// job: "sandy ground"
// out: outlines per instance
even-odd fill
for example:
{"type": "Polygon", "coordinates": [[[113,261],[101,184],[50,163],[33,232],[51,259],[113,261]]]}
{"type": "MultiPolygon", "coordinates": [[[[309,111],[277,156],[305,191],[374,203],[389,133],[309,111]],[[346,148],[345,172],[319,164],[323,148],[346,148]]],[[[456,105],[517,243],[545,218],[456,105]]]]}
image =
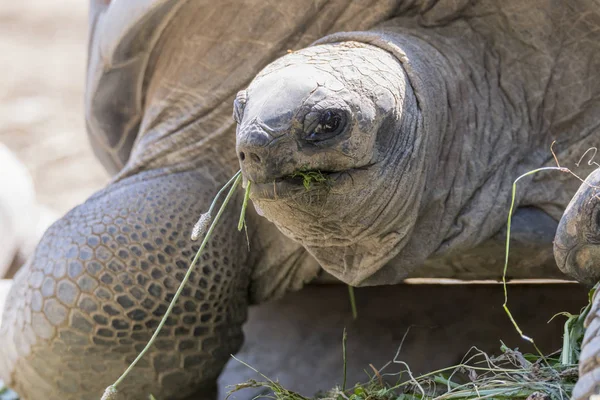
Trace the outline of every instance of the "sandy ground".
{"type": "Polygon", "coordinates": [[[83,115],[83,88],[86,62],[87,34],[87,2],[80,0],[21,0],[16,2],[0,1],[0,141],[10,148],[27,167],[33,177],[39,202],[62,214],[85,199],[107,182],[108,176],[93,156],[87,140],[83,115]]]}
{"type": "MultiPolygon", "coordinates": [[[[520,345],[501,310],[501,288],[414,287],[358,290],[360,321],[351,322],[346,290],[342,287],[317,287],[289,296],[280,302],[252,309],[246,330],[247,341],[239,356],[272,377],[308,394],[340,382],[341,366],[341,333],[345,325],[350,329],[349,353],[351,382],[365,377],[363,370],[370,362],[378,366],[392,357],[408,327],[413,326],[413,333],[405,344],[405,357],[419,371],[453,362],[473,343],[489,349],[497,348],[501,337],[513,345],[520,345]]],[[[92,154],[86,137],[82,103],[86,56],[87,2],[80,0],[20,0],[0,2],[0,141],[14,151],[33,176],[39,202],[62,214],[104,185],[109,178],[92,154]]],[[[575,311],[585,302],[585,291],[574,285],[524,291],[516,288],[511,300],[520,320],[525,322],[528,333],[536,333],[538,342],[547,344],[546,350],[552,350],[560,344],[560,322],[548,327],[545,323],[553,313],[564,310],[575,311]]],[[[232,361],[220,382],[222,399],[226,385],[236,383],[254,375],[249,369],[232,361]]],[[[233,397],[239,399],[250,399],[254,393],[241,393],[233,397]]]]}

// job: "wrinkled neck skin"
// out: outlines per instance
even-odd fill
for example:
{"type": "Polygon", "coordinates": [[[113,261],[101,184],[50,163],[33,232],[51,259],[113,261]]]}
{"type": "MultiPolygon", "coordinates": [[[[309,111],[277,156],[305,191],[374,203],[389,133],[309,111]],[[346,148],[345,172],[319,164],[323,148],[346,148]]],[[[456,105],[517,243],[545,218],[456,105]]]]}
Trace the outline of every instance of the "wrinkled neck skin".
{"type": "MultiPolygon", "coordinates": [[[[363,186],[354,186],[347,199],[335,199],[340,205],[335,212],[329,215],[315,215],[314,224],[319,226],[307,232],[316,231],[321,234],[313,237],[297,237],[298,230],[304,234],[308,230],[301,228],[294,232],[287,227],[279,227],[288,235],[301,242],[319,262],[325,270],[344,282],[354,285],[371,284],[370,279],[394,257],[403,254],[409,245],[419,222],[419,215],[427,206],[431,188],[426,184],[435,178],[448,118],[446,87],[438,69],[423,66],[438,64],[436,51],[426,43],[418,39],[395,34],[367,33],[336,34],[321,40],[316,44],[341,42],[350,40],[369,44],[378,48],[380,52],[393,55],[396,59],[396,82],[390,82],[391,75],[381,77],[385,85],[394,91],[395,110],[380,127],[377,138],[380,151],[384,154],[377,168],[370,168],[366,178],[357,179],[363,186]],[[332,235],[338,239],[332,243],[332,235]]],[[[425,259],[428,254],[422,254],[422,260],[414,260],[413,265],[425,259]]],[[[306,223],[309,217],[300,223],[306,223]]]]}

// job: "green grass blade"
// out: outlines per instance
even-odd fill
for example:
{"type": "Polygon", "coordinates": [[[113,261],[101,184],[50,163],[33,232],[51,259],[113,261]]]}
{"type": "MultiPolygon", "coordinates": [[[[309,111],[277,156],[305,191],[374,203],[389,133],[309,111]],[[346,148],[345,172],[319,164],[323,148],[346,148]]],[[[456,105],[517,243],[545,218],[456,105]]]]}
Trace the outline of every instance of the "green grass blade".
{"type": "Polygon", "coordinates": [[[238,231],[241,231],[245,225],[245,216],[249,198],[250,195],[251,181],[248,181],[247,184],[246,188],[242,207],[238,224],[238,231]]]}
{"type": "Polygon", "coordinates": [[[346,285],[348,286],[349,297],[352,311],[352,316],[354,320],[356,320],[358,316],[356,302],[354,290],[354,287],[350,285],[346,285]]]}
{"type": "Polygon", "coordinates": [[[524,174],[515,179],[512,186],[511,202],[507,220],[507,231],[505,253],[505,261],[503,271],[502,279],[504,294],[504,301],[503,308],[516,330],[523,339],[531,343],[542,358],[544,357],[542,352],[540,351],[532,338],[524,334],[520,327],[514,318],[508,307],[508,296],[506,278],[508,268],[510,248],[510,237],[512,216],[514,212],[516,194],[517,182],[523,178],[541,171],[557,170],[564,172],[566,169],[559,167],[544,167],[535,169],[524,174]]]}

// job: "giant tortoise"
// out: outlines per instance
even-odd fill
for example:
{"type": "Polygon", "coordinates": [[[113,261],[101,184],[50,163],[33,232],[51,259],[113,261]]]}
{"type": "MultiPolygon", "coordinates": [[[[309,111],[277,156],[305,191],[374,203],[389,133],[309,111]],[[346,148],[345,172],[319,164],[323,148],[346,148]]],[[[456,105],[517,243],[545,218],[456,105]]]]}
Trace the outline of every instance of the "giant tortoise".
{"type": "MultiPolygon", "coordinates": [[[[112,182],[50,227],[32,257],[19,272],[9,295],[0,332],[0,376],[27,399],[96,399],[140,351],[162,317],[198,245],[189,239],[193,223],[208,207],[216,191],[240,166],[255,208],[248,211],[249,248],[236,228],[241,192],[226,213],[157,343],[119,388],[126,399],[142,399],[150,392],[160,399],[213,398],[216,379],[230,354],[239,350],[248,305],[276,298],[326,274],[353,286],[397,284],[409,277],[448,277],[462,279],[497,279],[502,275],[503,241],[512,182],[527,170],[556,164],[549,149],[554,140],[558,162],[570,168],[600,139],[600,9],[595,1],[447,0],[299,0],[281,3],[261,0],[140,0],[118,1],[92,0],[86,99],[87,130],[98,158],[114,176],[112,182]],[[319,182],[305,181],[316,174],[319,182]]],[[[560,219],[581,182],[569,175],[546,172],[524,180],[515,202],[512,278],[561,278],[564,272],[586,284],[600,279],[598,217],[593,175],[560,219]]],[[[598,299],[589,321],[575,397],[586,398],[600,387],[598,299]]],[[[576,172],[584,177],[592,168],[579,167],[576,172]]]]}

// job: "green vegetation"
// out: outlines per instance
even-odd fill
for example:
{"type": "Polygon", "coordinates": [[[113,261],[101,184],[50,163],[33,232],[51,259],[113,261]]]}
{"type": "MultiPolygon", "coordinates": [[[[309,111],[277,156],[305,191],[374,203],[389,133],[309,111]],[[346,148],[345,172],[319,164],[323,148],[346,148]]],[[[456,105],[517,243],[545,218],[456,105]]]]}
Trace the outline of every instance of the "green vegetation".
{"type": "MultiPolygon", "coordinates": [[[[465,356],[460,364],[418,376],[413,375],[408,365],[396,357],[386,366],[372,375],[365,384],[358,384],[348,389],[342,386],[309,398],[288,390],[242,361],[235,359],[258,373],[264,380],[252,380],[236,385],[229,394],[250,388],[267,389],[270,393],[262,397],[278,400],[411,400],[434,399],[438,400],[483,399],[528,399],[532,400],[553,399],[569,399],[578,377],[577,360],[580,353],[584,319],[590,308],[590,303],[582,311],[581,315],[569,315],[565,327],[565,338],[562,349],[555,353],[544,356],[537,354],[523,354],[517,349],[511,350],[502,343],[500,356],[491,356],[476,348],[472,348],[465,356]],[[385,372],[390,365],[399,367],[401,371],[385,372]]],[[[346,358],[344,333],[342,350],[344,361],[343,381],[345,381],[346,358]]],[[[596,288],[590,292],[590,301],[596,288]]]]}
{"type": "Polygon", "coordinates": [[[328,177],[324,176],[322,172],[318,171],[297,171],[290,175],[294,178],[301,177],[303,180],[303,184],[304,188],[308,191],[315,184],[323,184],[328,182],[328,177]]]}

